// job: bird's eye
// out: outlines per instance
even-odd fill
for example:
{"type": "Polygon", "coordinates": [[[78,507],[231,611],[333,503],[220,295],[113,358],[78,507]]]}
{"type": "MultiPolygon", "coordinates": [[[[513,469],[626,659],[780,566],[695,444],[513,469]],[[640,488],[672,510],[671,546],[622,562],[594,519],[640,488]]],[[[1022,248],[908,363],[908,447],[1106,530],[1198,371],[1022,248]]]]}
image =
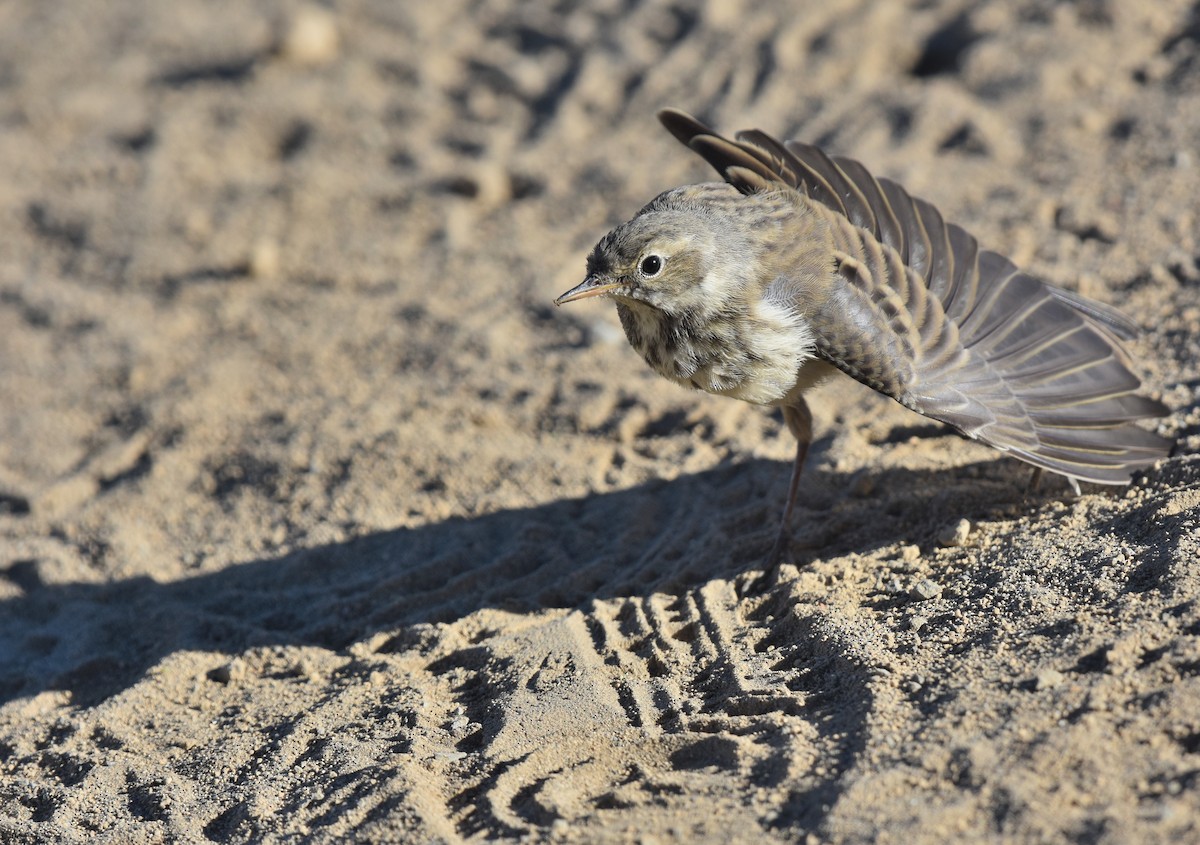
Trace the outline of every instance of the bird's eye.
{"type": "Polygon", "coordinates": [[[643,258],[640,265],[640,270],[643,275],[647,277],[651,277],[655,276],[661,271],[663,264],[663,259],[657,255],[651,254],[643,258]]]}

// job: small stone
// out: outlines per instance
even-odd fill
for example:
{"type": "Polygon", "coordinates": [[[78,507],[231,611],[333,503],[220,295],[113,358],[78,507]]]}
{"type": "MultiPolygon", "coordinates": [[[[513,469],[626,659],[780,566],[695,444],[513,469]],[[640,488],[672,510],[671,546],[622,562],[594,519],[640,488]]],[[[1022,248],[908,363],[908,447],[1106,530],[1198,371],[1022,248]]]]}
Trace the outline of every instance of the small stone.
{"type": "Polygon", "coordinates": [[[608,320],[596,320],[588,323],[589,334],[597,343],[612,345],[622,344],[626,343],[626,339],[621,329],[608,320]]]}
{"type": "Polygon", "coordinates": [[[300,657],[289,664],[285,670],[285,676],[311,681],[320,681],[321,675],[306,657],[300,657]]]}
{"type": "Polygon", "coordinates": [[[860,498],[865,498],[873,493],[875,486],[875,479],[873,475],[863,470],[853,478],[850,484],[850,489],[851,495],[860,498]]]}
{"type": "Polygon", "coordinates": [[[911,594],[916,598],[920,600],[928,600],[936,598],[942,594],[942,587],[930,579],[926,578],[918,582],[912,589],[911,594]]]}
{"type": "Polygon", "coordinates": [[[468,756],[466,752],[456,751],[440,751],[434,753],[432,756],[436,759],[443,760],[449,762],[456,762],[464,759],[468,756]]]}
{"type": "Polygon", "coordinates": [[[884,588],[887,593],[894,595],[902,594],[905,590],[904,589],[903,581],[897,577],[893,577],[885,584],[884,588]]]}
{"type": "Polygon", "coordinates": [[[222,684],[227,684],[241,680],[245,675],[246,668],[244,662],[239,658],[235,658],[209,671],[208,675],[209,679],[222,684]]]}
{"type": "Polygon", "coordinates": [[[299,10],[288,26],[280,44],[280,54],[290,60],[302,65],[319,65],[328,63],[336,57],[339,49],[339,36],[335,20],[331,13],[319,7],[309,6],[299,10]]]}
{"type": "Polygon", "coordinates": [[[59,518],[80,507],[100,492],[100,482],[93,475],[81,473],[52,484],[35,497],[31,505],[34,512],[52,519],[59,518]]]}
{"type": "Polygon", "coordinates": [[[449,726],[451,732],[457,734],[462,734],[466,732],[470,724],[469,719],[464,715],[459,715],[452,719],[449,726]]]}
{"type": "Polygon", "coordinates": [[[1065,680],[1065,676],[1057,670],[1051,669],[1045,669],[1038,672],[1034,680],[1034,686],[1035,690],[1043,690],[1052,688],[1058,686],[1065,680]]]}
{"type": "Polygon", "coordinates": [[[940,545],[947,547],[959,547],[965,545],[971,530],[971,525],[969,521],[965,519],[960,519],[955,524],[945,527],[938,536],[938,541],[940,545]]]}
{"type": "Polygon", "coordinates": [[[915,632],[918,632],[924,628],[929,622],[929,617],[922,614],[917,614],[910,617],[908,621],[909,629],[915,632]]]}
{"type": "Polygon", "coordinates": [[[248,264],[249,273],[253,278],[265,279],[277,276],[280,268],[280,256],[278,246],[275,241],[264,238],[256,242],[252,249],[248,264]]]}
{"type": "Polygon", "coordinates": [[[920,548],[916,545],[909,544],[900,548],[900,559],[907,563],[914,563],[920,559],[920,548]]]}
{"type": "Polygon", "coordinates": [[[195,208],[188,213],[184,223],[184,233],[187,240],[194,245],[202,245],[210,239],[213,233],[213,221],[208,211],[202,208],[195,208]]]}

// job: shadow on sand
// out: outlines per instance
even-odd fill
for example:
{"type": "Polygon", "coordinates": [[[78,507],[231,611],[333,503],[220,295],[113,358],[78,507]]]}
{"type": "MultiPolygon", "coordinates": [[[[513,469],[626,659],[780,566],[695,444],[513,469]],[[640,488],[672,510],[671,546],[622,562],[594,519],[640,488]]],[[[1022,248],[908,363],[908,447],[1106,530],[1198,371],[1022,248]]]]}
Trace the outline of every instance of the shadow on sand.
{"type": "MultiPolygon", "coordinates": [[[[166,655],[179,649],[235,652],[270,644],[312,644],[336,650],[374,634],[418,623],[450,622],[487,606],[522,613],[550,607],[573,607],[598,598],[680,592],[698,584],[759,568],[774,531],[786,466],[756,459],[671,481],[415,528],[380,532],[345,542],[307,548],[164,584],[144,577],[102,584],[45,585],[37,576],[37,560],[18,561],[0,574],[21,587],[23,595],[0,603],[0,703],[49,689],[68,690],[76,706],[91,706],[129,687],[166,655]]],[[[853,551],[863,553],[900,539],[921,543],[936,526],[936,515],[1022,502],[1021,471],[1013,462],[987,462],[943,471],[889,470],[872,476],[874,493],[856,498],[845,491],[851,479],[839,473],[810,471],[796,521],[793,558],[798,563],[853,551]]]]}

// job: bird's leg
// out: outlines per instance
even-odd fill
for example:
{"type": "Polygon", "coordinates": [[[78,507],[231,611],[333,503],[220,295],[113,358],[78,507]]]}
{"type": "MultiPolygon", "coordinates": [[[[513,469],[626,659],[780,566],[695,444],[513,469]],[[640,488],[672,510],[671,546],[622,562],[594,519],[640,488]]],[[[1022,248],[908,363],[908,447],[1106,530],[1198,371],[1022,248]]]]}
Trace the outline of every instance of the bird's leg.
{"type": "MultiPolygon", "coordinates": [[[[1034,467],[1031,478],[1026,488],[1026,495],[1030,495],[1037,490],[1043,471],[1041,467],[1034,467]]],[[[1069,476],[1064,476],[1077,498],[1082,495],[1077,479],[1069,476]]]]}
{"type": "Polygon", "coordinates": [[[779,565],[788,545],[789,526],[798,495],[800,479],[805,461],[812,439],[812,417],[804,398],[796,397],[795,404],[782,407],[784,419],[797,441],[797,449],[790,481],[788,495],[776,541],[770,553],[767,563],[768,569],[773,570],[779,565]]]}

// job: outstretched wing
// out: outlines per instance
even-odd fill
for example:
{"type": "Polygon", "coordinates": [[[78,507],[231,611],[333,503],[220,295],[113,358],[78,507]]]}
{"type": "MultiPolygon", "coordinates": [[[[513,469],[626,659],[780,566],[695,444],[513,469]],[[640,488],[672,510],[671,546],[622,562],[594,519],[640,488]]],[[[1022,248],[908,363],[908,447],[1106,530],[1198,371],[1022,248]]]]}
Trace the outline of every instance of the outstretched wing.
{"type": "Polygon", "coordinates": [[[723,177],[745,195],[786,185],[802,193],[825,211],[835,242],[834,266],[844,282],[821,308],[818,352],[846,373],[923,414],[939,420],[1030,463],[1077,479],[1110,484],[1127,484],[1133,472],[1166,455],[1171,442],[1133,425],[1136,420],[1162,417],[1168,410],[1159,402],[1136,394],[1141,385],[1121,342],[1136,335],[1136,326],[1116,310],[1032,278],[996,252],[981,250],[975,238],[957,225],[945,223],[938,210],[888,179],[876,179],[856,160],[829,156],[816,147],[792,141],[782,144],[756,129],[727,140],[683,112],[664,109],[658,117],[672,134],[707,160],[723,177]]]}

